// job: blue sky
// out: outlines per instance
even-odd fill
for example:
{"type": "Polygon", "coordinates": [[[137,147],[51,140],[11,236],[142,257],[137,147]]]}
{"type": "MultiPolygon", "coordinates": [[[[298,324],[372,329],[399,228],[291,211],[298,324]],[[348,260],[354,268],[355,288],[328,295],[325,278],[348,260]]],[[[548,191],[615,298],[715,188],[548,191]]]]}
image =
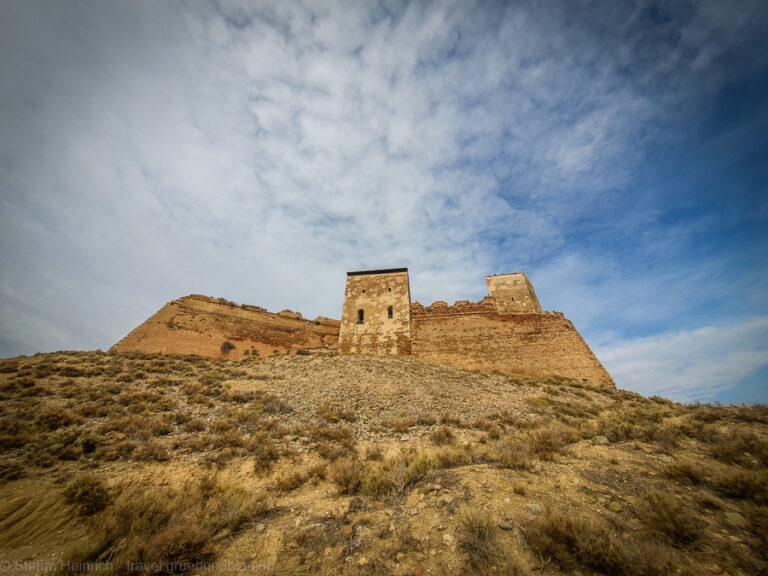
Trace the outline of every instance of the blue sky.
{"type": "Polygon", "coordinates": [[[543,307],[567,314],[622,388],[689,401],[768,402],[768,40],[768,5],[761,1],[634,2],[123,2],[0,2],[0,356],[64,349],[106,349],[169,300],[196,292],[240,302],[339,318],[346,270],[408,266],[415,301],[482,299],[486,274],[523,271],[531,278],[543,307]]]}

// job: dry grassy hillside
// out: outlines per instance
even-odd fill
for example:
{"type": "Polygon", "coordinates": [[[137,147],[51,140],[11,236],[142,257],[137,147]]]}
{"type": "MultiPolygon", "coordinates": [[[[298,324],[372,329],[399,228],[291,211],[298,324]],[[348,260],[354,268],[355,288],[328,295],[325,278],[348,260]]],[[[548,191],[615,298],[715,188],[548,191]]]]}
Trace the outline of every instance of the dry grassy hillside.
{"type": "Polygon", "coordinates": [[[520,380],[501,375],[466,372],[412,360],[351,356],[276,356],[238,360],[94,353],[57,353],[0,361],[0,571],[12,573],[154,574],[185,571],[251,574],[765,574],[768,564],[768,407],[685,406],[629,393],[590,389],[565,380],[520,380]]]}

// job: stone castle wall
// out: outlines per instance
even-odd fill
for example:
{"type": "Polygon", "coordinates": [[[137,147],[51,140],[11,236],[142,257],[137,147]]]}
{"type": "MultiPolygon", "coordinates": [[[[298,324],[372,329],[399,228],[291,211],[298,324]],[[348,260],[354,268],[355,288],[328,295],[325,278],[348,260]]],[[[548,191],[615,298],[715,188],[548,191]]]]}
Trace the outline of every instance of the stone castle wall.
{"type": "Polygon", "coordinates": [[[412,356],[423,360],[453,366],[457,368],[501,372],[506,374],[529,376],[558,375],[605,387],[615,387],[613,380],[569,320],[558,313],[549,312],[540,314],[502,314],[487,311],[461,312],[458,305],[452,311],[433,306],[426,308],[417,304],[412,309],[412,356]]]}
{"type": "Polygon", "coordinates": [[[409,355],[411,348],[410,288],[407,270],[401,269],[364,272],[350,272],[347,276],[339,339],[339,351],[345,353],[367,353],[379,355],[409,355]]]}
{"type": "Polygon", "coordinates": [[[238,306],[225,300],[196,295],[191,295],[168,303],[155,314],[112,347],[116,351],[137,351],[149,353],[190,354],[217,357],[243,357],[246,350],[268,355],[276,351],[283,353],[293,353],[301,349],[336,348],[338,343],[339,321],[321,317],[311,321],[303,319],[300,314],[288,310],[275,315],[257,306],[238,306]],[[230,342],[236,347],[227,354],[221,353],[221,345],[225,340],[230,342]]]}
{"type": "Polygon", "coordinates": [[[225,300],[193,295],[170,302],[114,346],[113,350],[176,354],[194,354],[216,357],[242,357],[255,351],[262,355],[337,348],[340,352],[412,357],[460,368],[500,372],[512,375],[545,376],[558,375],[601,386],[614,387],[613,380],[569,320],[559,313],[543,312],[530,281],[521,273],[490,276],[486,278],[489,295],[479,302],[459,301],[452,305],[438,301],[429,306],[411,302],[407,269],[348,272],[341,321],[320,317],[310,322],[291,310],[275,314],[254,306],[239,306],[225,300]],[[236,347],[227,354],[222,353],[221,346],[226,340],[236,347]]]}

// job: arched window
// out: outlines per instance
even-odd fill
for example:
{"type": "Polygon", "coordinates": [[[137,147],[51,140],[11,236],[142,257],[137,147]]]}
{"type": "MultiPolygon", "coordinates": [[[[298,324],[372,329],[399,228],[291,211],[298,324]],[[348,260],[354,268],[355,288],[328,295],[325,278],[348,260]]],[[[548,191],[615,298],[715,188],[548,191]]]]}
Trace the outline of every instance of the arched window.
{"type": "Polygon", "coordinates": [[[390,306],[388,308],[388,318],[391,319],[393,318],[393,308],[394,307],[390,306]]]}
{"type": "Polygon", "coordinates": [[[360,324],[364,324],[364,311],[365,310],[362,309],[358,310],[358,319],[357,323],[360,324]]]}

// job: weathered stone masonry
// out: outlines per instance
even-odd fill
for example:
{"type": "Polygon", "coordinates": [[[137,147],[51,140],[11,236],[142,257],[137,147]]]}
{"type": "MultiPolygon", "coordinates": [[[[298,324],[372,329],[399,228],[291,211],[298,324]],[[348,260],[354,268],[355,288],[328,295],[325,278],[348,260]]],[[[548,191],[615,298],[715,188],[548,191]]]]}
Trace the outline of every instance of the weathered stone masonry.
{"type": "Polygon", "coordinates": [[[479,302],[459,301],[451,306],[444,302],[436,302],[428,307],[410,301],[407,268],[348,273],[339,339],[339,351],[383,355],[410,355],[424,360],[465,369],[494,370],[510,374],[537,375],[556,374],[604,386],[614,386],[611,377],[570,322],[559,313],[543,312],[532,285],[523,273],[486,276],[489,295],[479,302]],[[398,312],[392,320],[386,315],[390,305],[398,312]]]}
{"type": "Polygon", "coordinates": [[[343,353],[364,353],[389,356],[409,356],[454,367],[532,376],[558,375],[613,388],[612,379],[569,320],[560,313],[543,312],[530,281],[521,273],[487,276],[488,296],[479,302],[459,301],[451,306],[444,302],[436,302],[427,307],[411,301],[408,270],[400,269],[348,272],[341,321],[319,317],[310,322],[291,310],[275,314],[254,306],[239,306],[225,300],[193,295],[170,302],[114,346],[113,350],[220,356],[306,352],[336,349],[343,353]],[[223,351],[221,345],[225,340],[235,346],[231,351],[223,351]]]}
{"type": "Polygon", "coordinates": [[[383,355],[409,355],[411,351],[410,289],[407,269],[389,269],[391,270],[373,271],[349,272],[347,276],[339,339],[339,352],[367,353],[383,355]]]}

